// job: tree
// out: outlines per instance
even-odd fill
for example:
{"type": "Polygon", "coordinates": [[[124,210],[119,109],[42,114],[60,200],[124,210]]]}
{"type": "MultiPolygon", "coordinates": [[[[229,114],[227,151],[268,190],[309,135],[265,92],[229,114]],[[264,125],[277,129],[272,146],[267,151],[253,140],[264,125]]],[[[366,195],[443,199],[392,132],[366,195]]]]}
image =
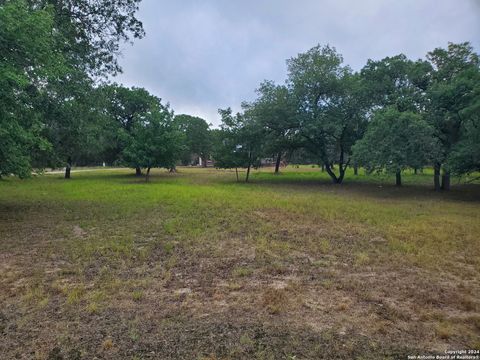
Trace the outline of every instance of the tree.
{"type": "Polygon", "coordinates": [[[245,154],[237,149],[237,143],[233,132],[229,129],[221,128],[223,129],[214,129],[212,132],[213,141],[212,154],[216,168],[227,169],[235,168],[237,182],[239,181],[238,170],[239,167],[243,167],[245,162],[244,157],[245,154]]]}
{"type": "Polygon", "coordinates": [[[0,2],[0,48],[1,52],[0,79],[2,89],[0,95],[0,112],[1,160],[2,173],[13,173],[26,177],[31,171],[32,162],[39,166],[58,165],[60,159],[67,162],[66,178],[73,161],[86,154],[85,149],[93,149],[92,141],[99,137],[98,129],[104,126],[92,116],[94,109],[92,96],[94,92],[93,84],[98,78],[116,74],[121,70],[116,60],[122,42],[144,36],[142,25],[135,16],[140,0],[89,1],[71,0],[10,0],[0,2]]]}
{"type": "Polygon", "coordinates": [[[480,82],[479,73],[471,74],[471,78],[477,77],[476,83],[472,92],[470,105],[460,111],[460,115],[462,119],[462,124],[460,136],[460,140],[453,146],[451,151],[447,158],[446,166],[453,174],[458,175],[468,174],[476,171],[480,171],[480,82]]]}
{"type": "Polygon", "coordinates": [[[182,157],[184,163],[186,164],[191,162],[192,156],[198,156],[203,160],[202,163],[205,168],[207,164],[207,160],[211,153],[212,145],[212,140],[209,125],[204,119],[188,115],[183,114],[181,115],[176,115],[175,120],[176,126],[185,134],[185,152],[182,157]]]}
{"type": "Polygon", "coordinates": [[[379,61],[368,60],[366,65],[362,68],[360,73],[364,84],[364,95],[372,112],[377,109],[388,107],[393,107],[400,111],[424,112],[426,100],[424,94],[429,85],[430,80],[429,75],[431,71],[431,66],[427,62],[420,60],[416,62],[409,60],[405,55],[401,54],[391,57],[387,57],[379,61]]]}
{"type": "Polygon", "coordinates": [[[61,86],[53,85],[54,90],[50,91],[50,85],[47,85],[47,91],[39,100],[37,106],[41,111],[44,124],[43,133],[55,150],[49,155],[36,160],[36,163],[46,166],[57,167],[66,163],[65,172],[65,178],[69,180],[72,166],[76,164],[87,164],[103,162],[102,156],[105,147],[109,145],[108,141],[109,123],[108,119],[102,111],[102,91],[94,86],[91,80],[80,73],[76,73],[81,77],[61,86]]]}
{"type": "Polygon", "coordinates": [[[232,114],[232,110],[229,108],[224,110],[220,109],[219,112],[222,118],[221,131],[222,138],[221,141],[217,141],[214,153],[214,158],[216,167],[221,168],[234,168],[243,167],[247,168],[245,182],[249,181],[251,167],[259,165],[261,156],[263,155],[263,132],[261,127],[256,123],[248,110],[243,113],[232,114]]]}
{"type": "Polygon", "coordinates": [[[7,1],[0,6],[0,160],[0,176],[13,174],[22,177],[26,177],[30,175],[35,154],[45,154],[51,151],[51,146],[42,134],[43,126],[41,114],[36,106],[36,102],[40,92],[44,90],[44,84],[54,77],[58,76],[63,70],[64,60],[62,56],[55,51],[55,37],[53,30],[53,18],[51,8],[30,10],[24,1],[7,1]]]}
{"type": "Polygon", "coordinates": [[[145,178],[148,182],[151,168],[156,167],[164,167],[169,169],[175,166],[176,161],[179,159],[182,148],[182,134],[177,130],[173,124],[173,113],[165,106],[160,105],[159,107],[150,113],[141,120],[134,123],[131,132],[126,135],[128,144],[123,152],[123,161],[130,166],[134,167],[139,166],[147,169],[145,178]]]}
{"type": "Polygon", "coordinates": [[[361,137],[366,124],[361,94],[361,83],[358,75],[353,74],[348,66],[344,66],[342,56],[336,52],[335,48],[328,46],[322,47],[318,45],[310,50],[287,61],[289,76],[288,82],[296,99],[299,113],[299,129],[305,146],[311,153],[316,155],[319,161],[325,168],[334,183],[342,183],[346,169],[350,162],[351,148],[357,139],[361,137]],[[332,164],[338,164],[338,174],[334,171],[332,164]]]}
{"type": "Polygon", "coordinates": [[[438,150],[438,143],[433,134],[434,129],[419,115],[410,111],[401,112],[393,106],[376,112],[368,126],[364,137],[353,146],[355,160],[369,171],[385,171],[396,174],[396,185],[401,186],[401,172],[408,168],[420,168],[435,161],[438,150]]]}
{"type": "Polygon", "coordinates": [[[95,82],[101,78],[116,74],[121,70],[116,59],[119,53],[120,45],[131,38],[139,38],[144,35],[142,24],[135,17],[139,0],[90,1],[68,0],[31,0],[27,2],[31,9],[50,9],[53,17],[53,28],[51,32],[54,43],[53,53],[60,54],[66,60],[62,76],[48,79],[43,85],[44,89],[37,107],[42,113],[45,134],[53,145],[53,155],[40,160],[53,166],[66,163],[65,178],[70,178],[71,165],[83,158],[88,158],[93,155],[87,151],[95,149],[101,154],[101,142],[96,140],[104,138],[104,123],[101,114],[97,112],[98,105],[94,96],[99,95],[95,88],[95,82]]]}
{"type": "MultiPolygon", "coordinates": [[[[401,54],[391,57],[387,57],[381,60],[376,61],[368,60],[367,64],[361,70],[360,75],[364,84],[364,97],[369,107],[369,118],[380,109],[394,109],[400,112],[411,112],[425,116],[427,100],[425,94],[430,82],[430,74],[432,69],[429,63],[423,60],[411,61],[405,55],[401,54]]],[[[417,167],[413,169],[417,172],[417,167]]]]}
{"type": "Polygon", "coordinates": [[[429,101],[428,114],[428,119],[435,129],[435,134],[442,146],[442,154],[435,166],[434,184],[436,190],[443,189],[447,191],[450,187],[450,171],[449,158],[458,157],[461,152],[456,151],[456,156],[451,155],[465,131],[470,125],[464,124],[467,119],[463,111],[477,101],[478,97],[477,89],[479,78],[480,56],[474,52],[469,43],[454,44],[450,42],[447,49],[438,48],[427,54],[427,58],[430,62],[434,70],[432,74],[432,81],[427,93],[429,101]],[[443,168],[442,184],[440,187],[440,174],[443,168]]]}
{"type": "MultiPolygon", "coordinates": [[[[108,151],[110,160],[120,160],[123,152],[128,143],[125,141],[130,137],[127,135],[132,135],[137,123],[144,123],[149,116],[153,113],[162,111],[162,107],[160,99],[153,95],[143,88],[128,88],[115,84],[102,87],[105,101],[104,106],[104,112],[112,119],[111,130],[117,134],[108,151]]],[[[141,176],[141,163],[134,166],[137,176],[141,176]]]]}
{"type": "Polygon", "coordinates": [[[141,38],[145,35],[141,21],[135,17],[141,0],[98,0],[94,1],[74,0],[29,0],[28,2],[33,9],[51,8],[53,11],[55,31],[61,35],[56,43],[56,50],[61,52],[65,56],[72,67],[95,78],[101,76],[114,75],[121,71],[117,58],[120,53],[120,45],[134,38],[141,38]]]}
{"type": "Polygon", "coordinates": [[[461,139],[453,148],[447,159],[446,165],[453,174],[458,175],[468,174],[476,171],[480,171],[480,122],[477,115],[477,118],[464,124],[464,133],[461,139]]]}
{"type": "Polygon", "coordinates": [[[298,146],[295,141],[298,128],[295,103],[292,94],[286,86],[277,85],[271,81],[263,81],[257,90],[258,98],[251,104],[244,104],[249,108],[259,127],[264,128],[266,153],[274,154],[276,158],[275,169],[275,174],[279,173],[279,168],[282,156],[286,154],[287,151],[291,151],[298,146]]]}

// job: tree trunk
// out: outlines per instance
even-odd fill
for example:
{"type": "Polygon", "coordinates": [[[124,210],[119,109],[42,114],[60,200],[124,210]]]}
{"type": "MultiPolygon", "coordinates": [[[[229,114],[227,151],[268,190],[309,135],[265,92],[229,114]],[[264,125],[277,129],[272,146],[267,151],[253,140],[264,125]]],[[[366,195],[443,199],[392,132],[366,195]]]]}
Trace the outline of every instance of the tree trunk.
{"type": "Polygon", "coordinates": [[[72,161],[70,156],[69,158],[68,156],[67,163],[65,170],[65,179],[70,179],[71,177],[71,165],[72,161]]]}
{"type": "Polygon", "coordinates": [[[248,164],[246,176],[245,182],[248,182],[249,180],[250,171],[252,163],[252,154],[250,150],[248,158],[248,164]]]}
{"type": "Polygon", "coordinates": [[[342,183],[345,175],[346,169],[347,166],[339,165],[339,176],[337,180],[337,183],[340,184],[342,183]]]}
{"type": "Polygon", "coordinates": [[[348,165],[348,160],[346,164],[344,164],[344,154],[343,147],[341,147],[340,152],[340,157],[338,163],[339,170],[339,174],[338,178],[334,172],[334,163],[331,164],[331,169],[326,163],[326,169],[329,174],[332,178],[333,182],[337,184],[341,184],[343,181],[345,175],[345,171],[348,165]]]}
{"type": "Polygon", "coordinates": [[[416,168],[414,168],[414,174],[417,175],[418,173],[418,169],[416,168]]]}
{"type": "Polygon", "coordinates": [[[145,178],[146,183],[147,182],[149,181],[149,177],[151,168],[149,167],[148,166],[145,178]]]}
{"type": "Polygon", "coordinates": [[[238,172],[238,168],[237,167],[235,168],[236,174],[236,180],[238,183],[239,179],[238,172]]]}
{"type": "Polygon", "coordinates": [[[354,175],[357,176],[358,176],[358,165],[355,163],[353,166],[354,171],[354,175]]]}
{"type": "Polygon", "coordinates": [[[332,170],[329,163],[327,161],[324,165],[327,172],[331,178],[333,182],[334,183],[338,183],[338,179],[334,172],[332,170]]]}
{"type": "Polygon", "coordinates": [[[323,163],[321,166],[321,171],[324,172],[325,170],[325,166],[323,163]]]}
{"type": "Polygon", "coordinates": [[[140,167],[137,167],[135,168],[136,172],[136,176],[142,176],[142,171],[140,167]]]}
{"type": "Polygon", "coordinates": [[[440,174],[441,164],[437,163],[434,166],[434,187],[435,191],[440,191],[441,187],[440,186],[440,174]]]}
{"type": "Polygon", "coordinates": [[[251,163],[249,163],[247,169],[246,177],[245,182],[248,182],[249,180],[250,171],[251,167],[251,163]]]}
{"type": "Polygon", "coordinates": [[[208,167],[207,166],[207,161],[206,157],[203,157],[202,166],[204,168],[208,167]]]}
{"type": "Polygon", "coordinates": [[[280,151],[277,156],[275,167],[275,174],[278,174],[279,173],[279,169],[281,160],[282,153],[280,151]]]}
{"type": "Polygon", "coordinates": [[[400,186],[402,185],[401,176],[401,172],[402,171],[398,170],[396,172],[396,186],[400,186]]]}
{"type": "Polygon", "coordinates": [[[450,172],[444,170],[443,174],[442,175],[442,180],[441,189],[446,191],[450,190],[450,172]]]}
{"type": "Polygon", "coordinates": [[[169,172],[172,173],[176,173],[176,166],[173,166],[169,168],[169,172]]]}

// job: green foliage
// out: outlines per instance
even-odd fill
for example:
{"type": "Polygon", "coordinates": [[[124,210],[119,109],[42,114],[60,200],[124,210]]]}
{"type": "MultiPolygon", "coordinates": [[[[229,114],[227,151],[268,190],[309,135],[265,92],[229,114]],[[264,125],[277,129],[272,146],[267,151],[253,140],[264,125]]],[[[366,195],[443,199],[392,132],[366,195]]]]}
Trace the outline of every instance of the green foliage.
{"type": "Polygon", "coordinates": [[[308,51],[288,61],[288,81],[297,102],[297,110],[299,114],[299,131],[303,139],[305,148],[317,156],[319,162],[325,165],[327,171],[335,183],[342,183],[352,146],[361,136],[365,125],[365,108],[361,95],[361,83],[359,77],[353,74],[348,66],[344,66],[342,56],[336,52],[335,48],[316,46],[308,51]],[[332,167],[335,162],[339,167],[339,175],[335,174],[332,167]]]}
{"type": "Polygon", "coordinates": [[[255,119],[259,127],[263,128],[265,136],[264,144],[266,153],[278,155],[294,149],[298,146],[298,139],[296,135],[296,129],[298,128],[296,112],[296,104],[292,94],[286,86],[278,85],[271,81],[263,81],[257,91],[258,97],[253,103],[244,105],[255,119]]]}
{"type": "Polygon", "coordinates": [[[144,34],[142,23],[135,17],[140,0],[106,0],[90,1],[68,0],[28,0],[31,8],[39,8],[52,7],[54,17],[54,28],[61,36],[55,47],[67,58],[70,65],[81,73],[85,73],[93,77],[114,75],[121,70],[116,59],[120,52],[120,45],[134,38],[142,38],[144,34]]]}
{"type": "Polygon", "coordinates": [[[475,124],[478,124],[478,107],[480,92],[478,88],[480,79],[480,59],[469,43],[454,44],[450,43],[447,49],[438,48],[429,53],[427,57],[433,67],[432,78],[432,83],[428,90],[427,95],[429,100],[428,115],[428,120],[435,129],[435,135],[439,140],[442,146],[442,156],[439,160],[439,164],[447,162],[447,170],[451,168],[458,172],[463,172],[475,167],[475,154],[469,154],[469,149],[474,150],[471,144],[475,137],[475,124]],[[454,162],[462,163],[457,166],[454,162]]]}
{"type": "Polygon", "coordinates": [[[235,138],[233,132],[228,129],[215,129],[212,131],[213,143],[213,150],[212,154],[215,162],[215,167],[225,169],[242,167],[243,165],[242,153],[237,151],[237,146],[235,138]]]}
{"type": "Polygon", "coordinates": [[[381,60],[377,61],[368,60],[367,64],[361,69],[361,75],[364,85],[365,97],[371,107],[375,108],[382,107],[393,106],[400,111],[417,111],[421,109],[424,101],[423,95],[429,84],[430,79],[428,75],[431,71],[431,67],[427,62],[420,60],[414,62],[408,59],[402,54],[391,57],[387,57],[381,60]]]}
{"type": "Polygon", "coordinates": [[[391,106],[390,108],[376,112],[372,120],[369,124],[364,137],[355,144],[354,149],[354,157],[357,162],[369,171],[378,171],[385,170],[392,173],[400,172],[408,168],[413,168],[418,169],[423,167],[436,161],[436,157],[438,153],[438,143],[433,136],[433,128],[419,115],[409,111],[401,112],[391,106]]]}
{"type": "Polygon", "coordinates": [[[132,130],[136,122],[145,120],[149,113],[153,112],[162,108],[159,98],[150,94],[146,89],[135,87],[129,88],[115,84],[103,86],[102,91],[104,92],[105,100],[105,110],[109,115],[117,124],[120,127],[128,133],[132,130]]]}
{"type": "Polygon", "coordinates": [[[164,167],[170,169],[174,167],[176,162],[179,158],[182,148],[182,135],[173,125],[173,113],[166,107],[158,104],[157,108],[140,121],[134,123],[126,139],[127,145],[123,152],[123,161],[131,167],[142,167],[148,169],[147,174],[148,175],[150,168],[157,167],[164,167]]]}
{"type": "Polygon", "coordinates": [[[1,2],[0,7],[0,115],[0,175],[15,174],[23,177],[30,175],[32,167],[57,166],[68,162],[90,163],[101,159],[102,151],[108,141],[105,117],[101,114],[93,78],[114,74],[120,70],[116,58],[119,52],[120,43],[130,38],[143,36],[142,24],[134,17],[140,0],[91,1],[81,2],[74,0],[35,0],[31,1],[12,0],[1,2]]]}
{"type": "Polygon", "coordinates": [[[104,149],[105,159],[107,162],[112,163],[121,161],[124,150],[129,145],[131,136],[139,123],[145,123],[152,114],[158,112],[162,113],[165,110],[161,104],[161,100],[144,89],[135,87],[129,88],[115,84],[100,87],[100,92],[102,112],[108,119],[108,123],[106,135],[107,139],[104,149]]]}
{"type": "Polygon", "coordinates": [[[474,94],[472,98],[471,104],[460,112],[463,120],[462,122],[461,137],[458,143],[456,143],[447,159],[447,166],[453,173],[458,175],[465,174],[480,170],[480,79],[477,79],[474,90],[474,94]]]}
{"type": "Polygon", "coordinates": [[[23,177],[30,176],[31,170],[32,154],[50,150],[50,146],[42,134],[42,124],[40,113],[35,105],[43,84],[51,78],[57,75],[63,63],[63,58],[55,51],[54,44],[52,12],[50,8],[30,10],[24,1],[9,1],[0,6],[0,51],[1,55],[0,66],[0,176],[14,174],[23,177]],[[35,37],[30,36],[34,33],[35,37]]]}
{"type": "Polygon", "coordinates": [[[212,138],[209,127],[209,124],[203,119],[185,114],[175,115],[175,125],[185,136],[185,151],[182,155],[182,161],[184,165],[188,165],[192,162],[192,157],[196,155],[202,158],[205,166],[207,158],[210,156],[212,149],[212,138]]]}
{"type": "Polygon", "coordinates": [[[480,124],[477,116],[476,123],[470,122],[464,125],[465,134],[459,142],[455,146],[447,159],[447,167],[455,174],[468,174],[480,170],[480,124]]]}
{"type": "Polygon", "coordinates": [[[233,115],[231,109],[229,108],[224,110],[220,109],[219,112],[222,118],[221,131],[216,134],[221,135],[221,139],[217,139],[214,153],[215,165],[219,168],[232,168],[243,167],[247,168],[247,174],[245,180],[248,183],[250,170],[251,166],[258,166],[260,162],[260,158],[264,155],[264,146],[263,142],[264,136],[263,128],[258,123],[249,109],[244,112],[233,115]]]}
{"type": "Polygon", "coordinates": [[[44,121],[44,128],[43,132],[48,140],[53,145],[54,151],[50,156],[43,156],[35,161],[38,166],[49,166],[53,167],[64,166],[65,162],[71,165],[100,164],[104,161],[103,152],[106,145],[111,143],[108,135],[109,125],[108,119],[102,111],[102,102],[101,91],[94,86],[90,79],[77,72],[79,76],[73,80],[69,84],[55,83],[49,85],[49,94],[42,97],[39,103],[44,121]]]}

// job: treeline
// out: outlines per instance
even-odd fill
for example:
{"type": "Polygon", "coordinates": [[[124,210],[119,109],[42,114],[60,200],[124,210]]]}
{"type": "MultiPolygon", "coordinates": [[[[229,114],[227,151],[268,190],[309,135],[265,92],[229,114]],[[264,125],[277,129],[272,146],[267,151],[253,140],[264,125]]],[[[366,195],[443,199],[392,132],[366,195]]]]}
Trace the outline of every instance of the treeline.
{"type": "Polygon", "coordinates": [[[34,169],[65,167],[65,178],[70,178],[72,165],[108,164],[135,167],[137,175],[142,175],[143,168],[147,177],[152,167],[163,167],[173,170],[178,162],[188,164],[200,157],[205,164],[211,152],[212,141],[209,126],[205,120],[187,115],[174,116],[173,111],[157,97],[140,88],[130,88],[108,83],[107,78],[121,71],[117,61],[121,43],[145,36],[142,25],[135,16],[140,0],[105,0],[95,1],[73,0],[0,0],[0,176],[16,175],[20,177],[29,177],[34,169]]]}
{"type": "MultiPolygon", "coordinates": [[[[116,60],[122,42],[145,36],[142,24],[135,16],[140,0],[112,0],[90,1],[68,0],[0,0],[0,176],[13,174],[22,177],[30,176],[33,168],[66,166],[68,178],[71,164],[75,161],[89,163],[105,156],[114,157],[116,152],[128,142],[124,134],[118,130],[123,127],[133,132],[139,130],[130,126],[131,120],[113,112],[124,105],[116,103],[118,97],[122,96],[115,86],[100,86],[108,76],[115,75],[121,70],[116,60]],[[110,116],[115,116],[119,126],[113,126],[110,116]]],[[[139,98],[134,107],[144,107],[146,102],[157,102],[157,99],[138,90],[139,98]]],[[[152,118],[169,117],[168,109],[157,104],[152,109],[152,118]]],[[[132,145],[128,152],[133,154],[136,150],[132,145]]]]}
{"type": "Polygon", "coordinates": [[[331,46],[317,46],[287,61],[288,76],[284,85],[265,80],[258,88],[256,101],[242,103],[242,111],[235,114],[229,109],[219,110],[222,121],[220,129],[211,129],[205,120],[187,115],[175,115],[168,105],[142,88],[127,88],[105,81],[121,70],[116,60],[122,42],[142,37],[144,33],[141,23],[135,16],[140,0],[89,1],[69,0],[0,0],[0,176],[13,175],[28,177],[34,169],[65,166],[65,177],[69,178],[72,165],[116,164],[135,168],[138,176],[144,169],[147,180],[151,168],[163,167],[174,171],[177,164],[206,163],[211,158],[219,168],[246,168],[246,182],[252,167],[257,167],[266,158],[273,158],[277,170],[282,159],[320,164],[335,183],[342,183],[347,167],[362,167],[368,172],[388,172],[396,175],[397,186],[401,184],[401,171],[432,166],[435,170],[434,180],[435,190],[450,188],[450,177],[480,170],[480,59],[469,43],[451,44],[445,49],[433,49],[424,59],[413,61],[400,54],[377,61],[370,60],[358,73],[344,64],[342,56],[331,46]]]}
{"type": "Polygon", "coordinates": [[[406,169],[418,170],[430,165],[434,168],[434,185],[436,190],[450,189],[450,176],[470,173],[480,170],[480,59],[469,43],[448,44],[448,49],[437,48],[427,54],[425,59],[413,61],[401,54],[377,61],[369,60],[361,70],[356,72],[343,63],[343,57],[331,46],[317,46],[287,61],[288,77],[284,86],[270,81],[263,82],[257,90],[258,96],[255,101],[242,104],[242,112],[235,114],[229,109],[220,110],[222,121],[220,138],[222,144],[214,156],[218,167],[247,167],[247,180],[250,167],[259,165],[262,157],[276,156],[276,172],[281,158],[286,156],[313,161],[322,166],[334,183],[342,183],[348,165],[356,170],[360,165],[368,172],[388,172],[396,175],[396,184],[401,186],[401,173],[406,169]]]}

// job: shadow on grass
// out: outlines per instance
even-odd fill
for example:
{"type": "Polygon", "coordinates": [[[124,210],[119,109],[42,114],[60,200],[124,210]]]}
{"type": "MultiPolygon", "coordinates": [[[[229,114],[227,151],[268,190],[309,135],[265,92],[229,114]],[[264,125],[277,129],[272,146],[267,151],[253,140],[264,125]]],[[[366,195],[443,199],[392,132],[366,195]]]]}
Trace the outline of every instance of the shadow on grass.
{"type": "Polygon", "coordinates": [[[399,187],[394,185],[390,178],[385,177],[365,176],[357,178],[346,178],[342,184],[334,184],[329,178],[321,177],[313,177],[295,178],[288,174],[288,176],[276,175],[253,177],[249,184],[253,186],[275,188],[281,190],[291,190],[296,189],[300,190],[325,191],[347,196],[353,194],[374,198],[388,200],[388,199],[403,200],[413,199],[436,200],[440,199],[445,200],[472,202],[480,202],[480,184],[452,183],[450,191],[434,191],[433,186],[433,179],[423,176],[419,182],[405,181],[405,184],[399,187]]]}
{"type": "Polygon", "coordinates": [[[244,182],[245,169],[239,169],[239,181],[237,182],[234,170],[223,170],[187,168],[179,168],[177,172],[171,173],[166,170],[155,169],[151,174],[148,183],[144,175],[136,176],[134,170],[126,169],[120,172],[89,172],[72,174],[72,178],[67,180],[60,175],[53,177],[57,180],[72,182],[81,181],[111,181],[122,184],[154,185],[159,184],[168,185],[211,186],[220,185],[236,187],[266,188],[270,190],[287,191],[317,191],[328,192],[346,196],[354,195],[385,200],[407,200],[411,199],[432,200],[443,200],[473,202],[480,202],[480,184],[464,184],[452,179],[451,191],[433,191],[433,178],[429,175],[420,175],[406,174],[403,179],[405,184],[400,187],[395,186],[392,177],[372,175],[368,176],[348,174],[342,184],[334,184],[326,173],[312,171],[302,172],[289,171],[275,175],[269,172],[261,171],[253,172],[249,183],[244,182]]]}
{"type": "MultiPolygon", "coordinates": [[[[63,181],[73,182],[78,181],[107,180],[119,180],[120,182],[133,183],[146,183],[145,173],[140,176],[137,176],[134,171],[130,172],[96,172],[92,171],[87,173],[78,173],[72,174],[71,179],[66,179],[61,175],[48,175],[50,178],[63,181]]],[[[155,179],[173,179],[183,177],[182,174],[175,173],[171,173],[166,171],[167,172],[158,172],[152,173],[149,177],[149,181],[153,183],[155,179]]]]}

